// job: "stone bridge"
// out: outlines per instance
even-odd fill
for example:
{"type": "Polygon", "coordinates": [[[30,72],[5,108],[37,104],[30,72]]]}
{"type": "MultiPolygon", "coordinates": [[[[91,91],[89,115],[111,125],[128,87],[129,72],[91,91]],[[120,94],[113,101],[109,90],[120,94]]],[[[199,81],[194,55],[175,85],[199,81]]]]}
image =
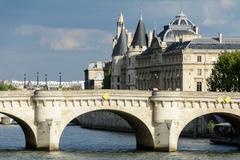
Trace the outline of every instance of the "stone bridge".
{"type": "Polygon", "coordinates": [[[185,126],[194,119],[207,114],[216,113],[222,116],[230,122],[234,127],[240,131],[239,122],[240,124],[240,93],[223,93],[201,92],[177,92],[161,91],[157,92],[118,90],[90,90],[86,91],[14,91],[0,92],[0,112],[14,119],[21,127],[25,135],[26,144],[26,148],[32,149],[59,150],[59,142],[64,129],[72,120],[81,115],[95,111],[106,110],[114,113],[122,117],[128,122],[135,132],[137,145],[137,148],[167,151],[176,151],[178,142],[179,136],[185,126]]]}

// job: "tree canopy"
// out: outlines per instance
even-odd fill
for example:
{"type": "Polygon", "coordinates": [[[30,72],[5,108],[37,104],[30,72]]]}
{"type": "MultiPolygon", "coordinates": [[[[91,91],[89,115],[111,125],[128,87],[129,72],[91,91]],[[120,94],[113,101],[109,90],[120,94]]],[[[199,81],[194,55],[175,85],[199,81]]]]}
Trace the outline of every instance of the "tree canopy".
{"type": "Polygon", "coordinates": [[[103,87],[101,88],[106,89],[110,89],[111,87],[111,67],[108,69],[109,70],[104,73],[104,78],[102,83],[103,87]]]}
{"type": "Polygon", "coordinates": [[[208,86],[210,91],[228,91],[226,92],[235,91],[240,91],[240,51],[230,52],[225,51],[225,52],[220,55],[218,60],[216,64],[214,64],[214,69],[213,67],[212,73],[208,79],[208,86]]]}
{"type": "Polygon", "coordinates": [[[17,90],[17,89],[14,85],[10,84],[8,84],[0,83],[0,91],[4,91],[13,90],[17,90]]]}

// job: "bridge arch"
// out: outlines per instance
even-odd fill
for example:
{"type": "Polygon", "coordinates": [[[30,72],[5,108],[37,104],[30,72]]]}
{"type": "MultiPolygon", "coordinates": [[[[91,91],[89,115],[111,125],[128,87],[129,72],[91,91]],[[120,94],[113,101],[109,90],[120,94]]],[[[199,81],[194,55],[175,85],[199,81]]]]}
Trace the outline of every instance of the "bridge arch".
{"type": "Polygon", "coordinates": [[[37,142],[35,128],[34,128],[35,126],[31,120],[29,120],[33,118],[31,117],[25,116],[24,118],[20,118],[20,116],[15,116],[17,115],[13,113],[15,112],[10,113],[2,111],[0,111],[0,113],[5,115],[11,118],[15,121],[16,121],[19,126],[20,126],[24,134],[25,140],[25,148],[28,149],[36,149],[37,146],[37,142]]]}
{"type": "Polygon", "coordinates": [[[203,110],[198,110],[198,111],[185,114],[183,115],[187,115],[187,116],[183,118],[179,121],[179,125],[177,127],[173,128],[171,128],[170,133],[171,140],[170,144],[173,145],[169,147],[173,147],[176,148],[178,147],[178,143],[180,135],[184,128],[191,122],[197,118],[201,117],[206,115],[215,114],[219,115],[226,120],[232,125],[234,129],[240,132],[240,125],[239,127],[240,119],[240,111],[232,110],[224,111],[209,111],[207,112],[203,110]]]}
{"type": "Polygon", "coordinates": [[[134,131],[135,132],[136,144],[137,149],[153,149],[154,145],[153,135],[152,132],[151,128],[149,128],[149,124],[142,118],[130,113],[125,112],[120,110],[112,109],[92,109],[94,110],[84,111],[80,113],[70,113],[63,118],[64,119],[62,124],[59,136],[59,143],[62,136],[62,134],[67,125],[74,119],[82,115],[87,114],[92,112],[103,111],[107,111],[118,115],[122,118],[127,121],[134,131]]]}

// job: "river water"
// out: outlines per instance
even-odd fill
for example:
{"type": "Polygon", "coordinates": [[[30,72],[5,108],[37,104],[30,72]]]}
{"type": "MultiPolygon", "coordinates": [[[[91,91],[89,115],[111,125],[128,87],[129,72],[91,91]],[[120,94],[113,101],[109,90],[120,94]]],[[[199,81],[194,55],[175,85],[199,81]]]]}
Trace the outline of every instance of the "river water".
{"type": "Polygon", "coordinates": [[[134,134],[128,133],[109,132],[83,129],[78,126],[69,126],[65,129],[61,139],[60,145],[61,151],[52,152],[38,151],[28,151],[24,150],[24,146],[25,142],[23,133],[19,125],[5,126],[0,125],[0,160],[20,160],[24,159],[31,160],[40,160],[44,159],[51,160],[108,160],[112,159],[117,160],[143,160],[147,159],[152,160],[213,160],[235,160],[240,159],[240,150],[236,147],[213,145],[209,144],[209,140],[205,139],[193,139],[181,138],[179,141],[178,151],[173,153],[157,152],[135,151],[136,143],[134,134]]]}

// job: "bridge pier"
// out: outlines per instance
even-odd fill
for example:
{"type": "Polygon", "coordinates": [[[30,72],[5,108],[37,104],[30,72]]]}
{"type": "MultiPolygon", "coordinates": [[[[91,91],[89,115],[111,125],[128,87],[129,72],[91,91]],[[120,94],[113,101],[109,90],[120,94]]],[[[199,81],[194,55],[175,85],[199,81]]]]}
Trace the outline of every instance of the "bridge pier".
{"type": "Polygon", "coordinates": [[[177,151],[178,136],[179,135],[174,132],[177,131],[178,123],[171,120],[168,120],[155,124],[155,150],[162,151],[172,152],[177,151]]]}
{"type": "MultiPolygon", "coordinates": [[[[46,97],[40,93],[39,92],[35,92],[35,100],[34,98],[36,105],[35,114],[35,118],[37,129],[37,149],[42,150],[46,150],[50,151],[59,150],[59,142],[61,134],[61,124],[62,116],[61,118],[62,112],[62,106],[61,108],[62,101],[56,100],[55,98],[53,99],[45,99],[46,97]]],[[[59,92],[58,98],[62,98],[62,94],[63,93],[59,92]]]]}
{"type": "Polygon", "coordinates": [[[54,151],[59,150],[59,143],[60,135],[58,131],[59,131],[58,128],[60,127],[58,127],[60,123],[58,121],[54,121],[51,119],[47,119],[49,120],[39,122],[37,126],[37,149],[42,150],[54,151]]]}
{"type": "Polygon", "coordinates": [[[154,141],[155,139],[155,150],[172,152],[177,150],[178,137],[179,135],[178,131],[180,119],[180,112],[177,101],[166,101],[160,97],[155,96],[157,97],[152,97],[151,100],[153,100],[154,104],[153,109],[154,109],[153,114],[153,122],[155,130],[154,141]]]}

